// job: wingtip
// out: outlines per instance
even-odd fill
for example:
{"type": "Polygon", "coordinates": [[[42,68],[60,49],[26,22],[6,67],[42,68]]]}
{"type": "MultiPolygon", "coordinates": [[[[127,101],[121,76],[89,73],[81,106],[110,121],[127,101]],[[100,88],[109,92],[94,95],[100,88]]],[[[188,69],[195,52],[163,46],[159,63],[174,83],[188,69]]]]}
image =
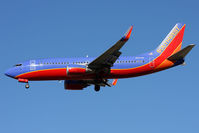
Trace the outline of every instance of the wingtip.
{"type": "Polygon", "coordinates": [[[130,37],[132,32],[133,26],[134,25],[131,25],[127,32],[125,34],[122,38],[122,41],[127,41],[130,37]]]}

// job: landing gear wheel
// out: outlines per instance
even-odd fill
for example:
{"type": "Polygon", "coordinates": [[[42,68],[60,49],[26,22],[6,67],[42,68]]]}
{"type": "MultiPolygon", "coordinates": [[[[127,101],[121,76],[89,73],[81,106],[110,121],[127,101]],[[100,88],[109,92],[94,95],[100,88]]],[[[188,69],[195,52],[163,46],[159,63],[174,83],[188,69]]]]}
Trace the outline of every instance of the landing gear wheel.
{"type": "Polygon", "coordinates": [[[28,83],[25,85],[26,90],[27,89],[30,87],[28,83]]]}
{"type": "Polygon", "coordinates": [[[100,91],[100,86],[99,85],[95,85],[95,88],[94,88],[96,92],[100,91]]]}

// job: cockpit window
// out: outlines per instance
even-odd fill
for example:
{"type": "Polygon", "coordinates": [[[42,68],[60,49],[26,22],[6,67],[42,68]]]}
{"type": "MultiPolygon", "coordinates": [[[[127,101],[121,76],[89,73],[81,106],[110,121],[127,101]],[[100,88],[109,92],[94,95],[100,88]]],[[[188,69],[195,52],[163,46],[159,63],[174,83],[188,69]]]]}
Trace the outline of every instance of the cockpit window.
{"type": "Polygon", "coordinates": [[[19,67],[17,66],[22,66],[22,64],[17,64],[14,66],[19,67]]]}

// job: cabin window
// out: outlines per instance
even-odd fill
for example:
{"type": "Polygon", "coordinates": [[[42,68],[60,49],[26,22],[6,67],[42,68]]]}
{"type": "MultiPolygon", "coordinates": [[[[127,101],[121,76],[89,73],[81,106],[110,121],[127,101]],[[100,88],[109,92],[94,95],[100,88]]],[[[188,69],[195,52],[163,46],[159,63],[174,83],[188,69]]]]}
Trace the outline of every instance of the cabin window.
{"type": "Polygon", "coordinates": [[[14,66],[19,67],[17,66],[22,66],[22,64],[17,64],[14,66]]]}

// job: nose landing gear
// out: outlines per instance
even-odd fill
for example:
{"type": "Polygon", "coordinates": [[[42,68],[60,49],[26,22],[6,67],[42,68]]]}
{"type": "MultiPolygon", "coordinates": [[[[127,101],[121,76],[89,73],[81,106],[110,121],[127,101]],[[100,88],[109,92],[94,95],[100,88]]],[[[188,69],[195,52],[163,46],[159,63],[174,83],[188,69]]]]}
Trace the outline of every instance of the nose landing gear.
{"type": "Polygon", "coordinates": [[[30,86],[29,83],[26,83],[25,87],[27,90],[30,86]]]}
{"type": "Polygon", "coordinates": [[[28,82],[28,79],[20,79],[19,77],[18,82],[26,83],[25,87],[27,90],[30,86],[28,82]]]}

